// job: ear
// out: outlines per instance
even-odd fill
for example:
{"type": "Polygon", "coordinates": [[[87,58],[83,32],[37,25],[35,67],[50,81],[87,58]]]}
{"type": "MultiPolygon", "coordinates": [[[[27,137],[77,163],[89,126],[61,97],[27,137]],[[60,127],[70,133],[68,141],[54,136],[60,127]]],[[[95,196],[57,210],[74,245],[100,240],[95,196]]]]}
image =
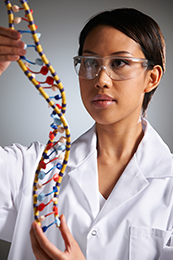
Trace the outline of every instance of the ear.
{"type": "Polygon", "coordinates": [[[144,91],[146,92],[144,93],[147,93],[151,91],[156,88],[159,84],[161,80],[163,72],[161,66],[159,65],[155,65],[153,69],[148,71],[148,75],[147,80],[148,80],[147,85],[144,91]]]}

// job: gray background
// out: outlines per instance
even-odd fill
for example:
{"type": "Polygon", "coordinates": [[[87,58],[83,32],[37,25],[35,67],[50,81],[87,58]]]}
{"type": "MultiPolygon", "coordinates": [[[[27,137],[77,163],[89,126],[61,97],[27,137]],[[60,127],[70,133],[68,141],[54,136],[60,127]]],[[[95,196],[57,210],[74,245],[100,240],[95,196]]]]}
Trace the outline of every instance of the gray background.
{"type": "MultiPolygon", "coordinates": [[[[66,0],[62,1],[58,0],[29,0],[29,5],[34,11],[34,18],[35,22],[38,26],[38,31],[42,34],[40,41],[46,55],[57,72],[62,81],[66,91],[67,101],[68,106],[67,109],[66,117],[71,129],[72,141],[93,124],[92,120],[84,109],[80,99],[78,80],[73,68],[72,57],[77,54],[79,33],[88,18],[101,11],[121,7],[134,7],[151,16],[157,21],[160,26],[166,41],[167,49],[167,68],[166,73],[150,105],[148,112],[148,119],[173,152],[173,140],[172,136],[173,130],[173,122],[172,118],[173,104],[172,100],[173,96],[172,78],[173,66],[173,35],[172,31],[173,25],[173,18],[172,14],[173,8],[173,1],[169,0],[146,0],[144,1],[136,0],[66,0]]],[[[37,92],[34,87],[23,74],[17,63],[13,63],[5,73],[1,76],[0,81],[1,90],[0,95],[0,122],[1,126],[0,141],[1,146],[9,145],[16,141],[27,146],[33,141],[38,140],[43,143],[47,142],[48,136],[50,129],[49,125],[52,123],[50,116],[51,111],[44,100],[37,92]]],[[[2,0],[0,3],[0,26],[8,26],[8,20],[6,12],[6,8],[2,0]]],[[[5,247],[5,243],[0,242],[0,260],[6,259],[6,252],[8,249],[8,243],[6,251],[5,247]]],[[[36,58],[32,54],[28,49],[30,59],[36,58]]],[[[33,43],[31,38],[27,38],[27,44],[33,43]]],[[[13,1],[15,5],[19,1],[13,1]]]]}

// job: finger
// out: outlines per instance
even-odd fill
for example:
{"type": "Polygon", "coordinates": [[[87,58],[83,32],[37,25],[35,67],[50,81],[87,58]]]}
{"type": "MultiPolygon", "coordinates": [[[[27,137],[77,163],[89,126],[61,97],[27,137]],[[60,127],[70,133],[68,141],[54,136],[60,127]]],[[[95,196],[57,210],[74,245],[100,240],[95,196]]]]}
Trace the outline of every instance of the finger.
{"type": "Polygon", "coordinates": [[[71,246],[72,243],[76,241],[75,240],[72,235],[68,227],[66,222],[65,217],[64,215],[61,215],[60,218],[61,223],[60,228],[61,234],[65,243],[66,247],[66,248],[70,246],[71,246]]]}
{"type": "Polygon", "coordinates": [[[61,215],[60,217],[61,223],[60,228],[61,234],[64,240],[66,249],[65,252],[68,253],[66,254],[71,256],[71,259],[85,260],[85,258],[78,244],[74,238],[73,237],[66,223],[66,221],[64,215],[61,215]]]}
{"type": "Polygon", "coordinates": [[[24,55],[26,54],[26,50],[21,48],[12,47],[4,46],[0,46],[0,55],[24,55]]]}
{"type": "Polygon", "coordinates": [[[21,55],[22,56],[26,54],[26,50],[22,49],[23,48],[10,47],[4,46],[0,46],[0,62],[12,61],[16,60],[15,61],[19,59],[21,55]]]}
{"type": "Polygon", "coordinates": [[[1,27],[0,28],[0,35],[1,35],[12,38],[13,39],[17,40],[21,39],[22,36],[21,33],[20,33],[17,31],[9,28],[1,27]]]}
{"type": "Polygon", "coordinates": [[[22,56],[26,54],[26,50],[24,50],[25,44],[25,43],[20,40],[21,36],[19,32],[6,28],[0,27],[0,62],[11,61],[17,60],[21,57],[18,56],[22,56]]]}
{"type": "Polygon", "coordinates": [[[4,36],[0,35],[0,46],[8,46],[12,47],[23,48],[25,47],[25,42],[24,44],[21,40],[17,39],[17,40],[9,38],[9,37],[4,36]]]}
{"type": "Polygon", "coordinates": [[[38,242],[40,247],[44,250],[47,255],[53,259],[60,260],[66,258],[63,258],[64,254],[64,252],[62,252],[54,245],[50,242],[43,232],[40,226],[35,222],[34,221],[32,225],[34,233],[34,234],[38,242]]]}
{"type": "Polygon", "coordinates": [[[38,241],[36,235],[35,237],[35,233],[33,229],[33,225],[32,224],[30,232],[31,244],[33,252],[37,260],[51,260],[51,259],[43,250],[38,241]]]}
{"type": "Polygon", "coordinates": [[[18,55],[2,55],[4,56],[0,55],[0,62],[5,62],[16,61],[20,59],[20,56],[18,55]]]}
{"type": "Polygon", "coordinates": [[[24,49],[25,43],[19,40],[15,40],[2,36],[0,36],[0,62],[11,61],[15,61],[17,60],[22,56],[26,54],[26,50],[24,49]]]}

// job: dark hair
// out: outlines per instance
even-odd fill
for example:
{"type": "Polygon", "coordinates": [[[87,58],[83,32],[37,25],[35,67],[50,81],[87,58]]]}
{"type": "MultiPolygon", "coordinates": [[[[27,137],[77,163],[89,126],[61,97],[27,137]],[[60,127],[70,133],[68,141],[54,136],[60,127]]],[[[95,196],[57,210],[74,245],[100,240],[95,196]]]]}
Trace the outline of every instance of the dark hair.
{"type": "MultiPolygon", "coordinates": [[[[78,54],[82,55],[83,48],[84,42],[87,36],[91,30],[99,25],[106,25],[111,26],[117,29],[125,34],[139,44],[140,44],[142,50],[145,56],[152,64],[148,69],[152,69],[155,65],[160,65],[162,68],[164,74],[165,70],[165,42],[163,36],[159,27],[157,23],[150,17],[146,15],[139,11],[132,8],[119,8],[121,9],[116,9],[109,11],[105,11],[94,16],[87,22],[80,34],[79,41],[79,49],[78,54]]],[[[142,113],[144,117],[150,101],[156,89],[156,88],[150,92],[145,94],[142,107],[142,113]]]]}

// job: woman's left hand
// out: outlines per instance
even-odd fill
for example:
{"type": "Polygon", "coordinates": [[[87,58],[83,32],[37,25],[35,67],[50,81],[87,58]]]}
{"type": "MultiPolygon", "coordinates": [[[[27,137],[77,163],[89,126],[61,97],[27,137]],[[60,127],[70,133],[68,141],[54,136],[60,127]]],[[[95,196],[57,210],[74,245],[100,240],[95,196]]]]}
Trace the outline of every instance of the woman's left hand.
{"type": "Polygon", "coordinates": [[[61,224],[60,229],[65,245],[65,251],[63,252],[61,251],[47,239],[40,226],[35,222],[33,222],[31,227],[30,234],[31,242],[33,251],[35,256],[37,260],[85,260],[85,258],[82,253],[77,242],[76,241],[73,237],[68,228],[65,219],[66,218],[62,215],[60,218],[61,224]]]}

